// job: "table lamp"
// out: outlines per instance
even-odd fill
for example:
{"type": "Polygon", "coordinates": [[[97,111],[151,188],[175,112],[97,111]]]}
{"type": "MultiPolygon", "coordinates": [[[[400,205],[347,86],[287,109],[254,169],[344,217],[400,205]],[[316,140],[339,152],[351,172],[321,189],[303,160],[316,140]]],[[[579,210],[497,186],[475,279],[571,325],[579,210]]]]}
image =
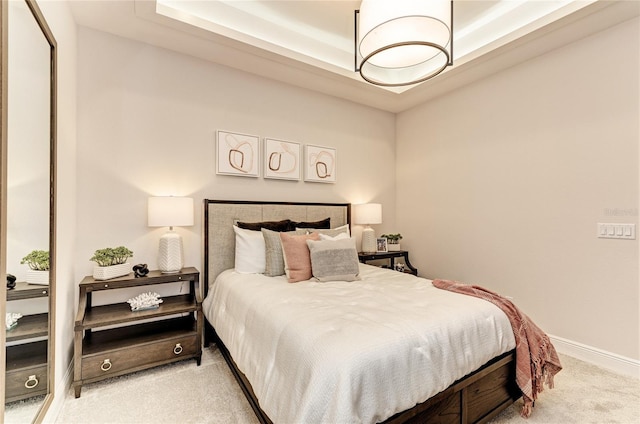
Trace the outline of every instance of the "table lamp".
{"type": "Polygon", "coordinates": [[[382,211],[381,204],[375,203],[370,203],[366,204],[353,205],[353,218],[354,224],[366,225],[362,233],[362,252],[367,253],[372,253],[377,251],[376,236],[374,231],[369,225],[382,223],[382,211]]]}
{"type": "Polygon", "coordinates": [[[152,197],[148,199],[148,226],[153,227],[165,226],[170,228],[160,239],[159,243],[158,266],[159,270],[163,273],[172,273],[179,272],[183,266],[183,250],[182,237],[172,229],[175,226],[190,226],[194,225],[194,206],[192,198],[182,197],[152,197]]]}

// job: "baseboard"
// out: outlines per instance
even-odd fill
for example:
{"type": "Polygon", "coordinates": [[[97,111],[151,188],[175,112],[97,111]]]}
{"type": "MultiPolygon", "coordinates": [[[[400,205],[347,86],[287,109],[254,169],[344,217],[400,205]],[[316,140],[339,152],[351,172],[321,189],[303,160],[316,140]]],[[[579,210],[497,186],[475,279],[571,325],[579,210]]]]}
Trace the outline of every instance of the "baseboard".
{"type": "Polygon", "coordinates": [[[548,335],[558,352],[581,360],[612,371],[617,373],[640,379],[640,361],[625,357],[593,347],[552,335],[548,335]]]}
{"type": "Polygon", "coordinates": [[[73,359],[67,369],[62,380],[56,385],[54,398],[44,418],[43,423],[47,424],[50,423],[56,423],[58,417],[61,411],[68,394],[72,381],[74,365],[73,367],[73,359]]]}

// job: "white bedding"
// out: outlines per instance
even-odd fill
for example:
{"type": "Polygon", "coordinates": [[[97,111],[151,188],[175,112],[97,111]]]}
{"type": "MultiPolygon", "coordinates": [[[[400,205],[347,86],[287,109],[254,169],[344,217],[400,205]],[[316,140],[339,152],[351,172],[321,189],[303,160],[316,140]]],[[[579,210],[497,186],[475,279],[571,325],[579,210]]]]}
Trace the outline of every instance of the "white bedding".
{"type": "Polygon", "coordinates": [[[397,272],[360,264],[361,281],[345,282],[319,282],[307,281],[291,284],[283,277],[240,274],[232,270],[224,271],[215,282],[203,304],[204,313],[233,357],[238,367],[249,380],[262,408],[274,423],[372,423],[381,421],[426,400],[493,358],[516,347],[508,319],[495,305],[483,300],[438,289],[428,280],[397,272]]]}

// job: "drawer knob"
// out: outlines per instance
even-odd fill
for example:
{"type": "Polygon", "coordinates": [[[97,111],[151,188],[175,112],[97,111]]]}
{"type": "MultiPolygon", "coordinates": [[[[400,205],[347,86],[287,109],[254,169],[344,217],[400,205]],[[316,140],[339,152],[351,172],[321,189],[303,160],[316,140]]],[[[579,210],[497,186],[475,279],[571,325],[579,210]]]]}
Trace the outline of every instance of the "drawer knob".
{"type": "Polygon", "coordinates": [[[183,349],[183,348],[180,343],[177,343],[174,348],[173,350],[174,354],[178,355],[182,353],[183,349]]]}
{"type": "Polygon", "coordinates": [[[108,371],[112,368],[112,364],[110,361],[110,359],[105,359],[102,364],[101,363],[100,369],[105,372],[108,371]]]}
{"type": "Polygon", "coordinates": [[[36,387],[39,383],[39,381],[36,376],[37,375],[30,375],[26,381],[24,385],[26,389],[32,389],[36,387]]]}

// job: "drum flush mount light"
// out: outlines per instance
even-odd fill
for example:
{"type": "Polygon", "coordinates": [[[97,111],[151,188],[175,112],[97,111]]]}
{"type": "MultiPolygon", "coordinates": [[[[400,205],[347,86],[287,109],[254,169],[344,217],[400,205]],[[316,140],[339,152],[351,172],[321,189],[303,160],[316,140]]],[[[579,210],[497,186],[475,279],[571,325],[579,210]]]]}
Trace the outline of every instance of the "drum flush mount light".
{"type": "Polygon", "coordinates": [[[394,87],[416,84],[434,77],[453,64],[453,0],[362,0],[360,8],[354,12],[355,28],[355,71],[360,73],[363,79],[372,84],[381,86],[394,87]]]}

